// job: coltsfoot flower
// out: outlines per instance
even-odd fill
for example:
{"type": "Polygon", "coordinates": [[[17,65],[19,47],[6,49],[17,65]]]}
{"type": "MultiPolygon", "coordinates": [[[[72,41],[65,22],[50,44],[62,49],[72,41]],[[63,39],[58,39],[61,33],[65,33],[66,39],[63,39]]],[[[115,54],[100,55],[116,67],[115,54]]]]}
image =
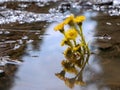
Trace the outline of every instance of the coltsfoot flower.
{"type": "Polygon", "coordinates": [[[73,13],[72,15],[71,15],[64,20],[63,22],[66,26],[66,24],[70,24],[72,21],[73,23],[74,17],[73,13]]]}
{"type": "Polygon", "coordinates": [[[74,18],[74,22],[76,23],[80,23],[84,21],[86,18],[85,16],[76,16],[78,17],[74,18]]]}
{"type": "Polygon", "coordinates": [[[65,32],[65,37],[70,40],[75,40],[77,38],[78,34],[78,32],[73,28],[70,29],[65,32]]]}
{"type": "Polygon", "coordinates": [[[65,45],[69,44],[67,39],[66,38],[62,38],[64,39],[61,41],[61,46],[65,46],[63,45],[67,44],[65,45]]]}
{"type": "Polygon", "coordinates": [[[58,25],[54,27],[54,30],[57,31],[64,31],[64,23],[59,23],[58,25]]]}
{"type": "Polygon", "coordinates": [[[74,47],[73,46],[73,51],[77,51],[81,49],[81,47],[82,46],[78,45],[74,47]]]}

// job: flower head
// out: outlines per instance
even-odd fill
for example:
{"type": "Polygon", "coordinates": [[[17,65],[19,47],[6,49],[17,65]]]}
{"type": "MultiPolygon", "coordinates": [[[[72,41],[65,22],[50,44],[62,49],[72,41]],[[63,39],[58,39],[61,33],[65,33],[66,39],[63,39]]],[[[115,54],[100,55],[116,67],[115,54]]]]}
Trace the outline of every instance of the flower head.
{"type": "Polygon", "coordinates": [[[78,32],[73,28],[70,29],[65,32],[65,37],[70,40],[75,40],[78,34],[78,32]]]}
{"type": "Polygon", "coordinates": [[[86,19],[85,16],[76,16],[78,17],[74,18],[74,22],[77,23],[81,23],[86,19]]]}
{"type": "Polygon", "coordinates": [[[65,46],[63,45],[67,44],[65,45],[69,44],[67,39],[65,38],[64,37],[61,43],[61,46],[65,46]]]}
{"type": "Polygon", "coordinates": [[[73,51],[78,51],[82,48],[81,47],[80,45],[76,45],[78,46],[73,47],[73,51]]]}
{"type": "Polygon", "coordinates": [[[74,20],[74,15],[73,14],[71,15],[64,20],[63,22],[65,25],[68,24],[74,20]]]}
{"type": "Polygon", "coordinates": [[[57,31],[63,31],[64,29],[64,23],[59,23],[58,25],[54,27],[54,30],[57,31]]]}

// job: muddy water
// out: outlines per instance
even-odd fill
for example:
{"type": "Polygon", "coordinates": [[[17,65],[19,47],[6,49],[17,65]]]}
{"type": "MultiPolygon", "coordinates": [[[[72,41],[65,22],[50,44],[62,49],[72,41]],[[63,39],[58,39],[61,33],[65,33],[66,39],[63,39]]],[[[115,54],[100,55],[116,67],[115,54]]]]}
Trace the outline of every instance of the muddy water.
{"type": "Polygon", "coordinates": [[[74,90],[120,90],[120,79],[119,75],[120,73],[119,69],[120,55],[119,57],[120,50],[119,33],[120,23],[119,18],[120,20],[120,15],[113,13],[111,15],[107,9],[103,10],[103,9],[98,11],[98,7],[93,10],[89,7],[82,9],[78,6],[64,13],[59,13],[56,9],[61,2],[51,2],[10,2],[9,1],[0,3],[0,8],[1,11],[0,16],[0,57],[6,61],[6,57],[12,60],[22,62],[19,64],[7,64],[1,67],[0,68],[6,72],[2,75],[0,75],[0,90],[71,90],[64,83],[64,82],[58,79],[55,75],[55,73],[60,71],[62,67],[60,63],[64,58],[63,53],[64,47],[60,47],[60,43],[62,36],[60,33],[53,31],[54,26],[64,18],[72,12],[77,15],[85,15],[87,19],[83,25],[84,32],[86,39],[90,43],[90,47],[93,53],[90,57],[89,64],[84,71],[84,75],[83,79],[86,81],[87,85],[83,87],[79,86],[75,86],[74,90]]]}
{"type": "Polygon", "coordinates": [[[107,85],[112,87],[113,90],[117,90],[117,89],[119,90],[120,88],[119,83],[120,85],[120,77],[118,76],[120,73],[119,68],[118,70],[120,61],[119,57],[120,58],[119,52],[120,54],[120,49],[119,51],[120,46],[118,45],[120,45],[119,38],[120,40],[119,36],[119,32],[120,24],[119,26],[120,20],[119,22],[120,17],[118,16],[113,16],[111,17],[107,15],[104,15],[100,13],[97,17],[94,18],[94,20],[97,20],[98,24],[97,22],[96,31],[97,29],[95,36],[100,36],[105,34],[109,37],[110,35],[111,39],[107,40],[96,40],[96,44],[99,49],[99,60],[100,60],[103,71],[102,77],[104,81],[107,85]]]}

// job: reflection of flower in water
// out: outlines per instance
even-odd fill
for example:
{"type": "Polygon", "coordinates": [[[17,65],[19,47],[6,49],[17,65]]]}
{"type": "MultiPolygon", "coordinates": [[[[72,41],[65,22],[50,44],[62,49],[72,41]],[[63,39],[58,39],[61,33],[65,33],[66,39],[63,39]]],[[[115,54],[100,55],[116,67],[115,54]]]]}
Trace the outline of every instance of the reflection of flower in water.
{"type": "Polygon", "coordinates": [[[75,83],[75,79],[77,78],[65,78],[64,83],[65,81],[65,83],[68,87],[73,88],[75,83]]]}
{"type": "Polygon", "coordinates": [[[82,86],[86,85],[86,84],[82,79],[82,73],[79,73],[78,77],[77,78],[75,83],[82,86]]]}
{"type": "Polygon", "coordinates": [[[60,79],[63,80],[65,79],[65,71],[63,70],[59,73],[54,74],[60,79]]]}
{"type": "Polygon", "coordinates": [[[62,63],[61,63],[65,71],[71,73],[77,74],[78,72],[74,65],[75,64],[71,64],[73,63],[67,61],[66,59],[66,61],[64,60],[63,59],[62,63]]]}
{"type": "Polygon", "coordinates": [[[86,64],[87,64],[89,57],[90,56],[86,54],[83,61],[83,58],[82,60],[77,58],[76,56],[76,58],[74,57],[73,61],[72,59],[68,59],[64,60],[61,62],[63,69],[60,73],[56,73],[55,75],[60,79],[63,80],[68,87],[73,88],[76,83],[76,85],[80,85],[83,86],[87,84],[83,81],[83,72],[86,64]],[[75,77],[71,77],[73,78],[66,76],[69,74],[71,74],[75,77]]]}
{"type": "Polygon", "coordinates": [[[70,59],[72,59],[72,54],[73,56],[71,48],[68,47],[64,52],[65,58],[70,59]]]}

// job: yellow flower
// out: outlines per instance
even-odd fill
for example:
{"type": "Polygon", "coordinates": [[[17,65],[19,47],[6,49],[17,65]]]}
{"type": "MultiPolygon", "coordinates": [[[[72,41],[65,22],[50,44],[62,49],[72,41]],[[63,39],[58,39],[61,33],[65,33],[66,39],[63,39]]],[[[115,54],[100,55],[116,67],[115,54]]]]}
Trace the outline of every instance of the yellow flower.
{"type": "Polygon", "coordinates": [[[76,23],[80,23],[84,21],[86,19],[85,16],[76,16],[78,17],[74,18],[74,22],[76,23]]]}
{"type": "Polygon", "coordinates": [[[77,51],[81,49],[81,47],[82,46],[78,45],[74,47],[73,46],[73,51],[77,51]]]}
{"type": "Polygon", "coordinates": [[[63,22],[65,25],[68,24],[74,20],[74,15],[73,14],[71,15],[64,20],[63,22]]]}
{"type": "Polygon", "coordinates": [[[59,23],[58,25],[54,27],[54,30],[57,31],[61,31],[62,30],[63,32],[64,28],[64,23],[59,23]]]}
{"type": "Polygon", "coordinates": [[[74,29],[70,29],[65,32],[65,36],[66,38],[71,40],[75,40],[78,34],[76,30],[73,28],[74,29]]]}
{"type": "Polygon", "coordinates": [[[63,38],[62,43],[61,41],[61,46],[65,46],[64,45],[69,43],[66,42],[68,42],[66,38],[63,38]]]}

